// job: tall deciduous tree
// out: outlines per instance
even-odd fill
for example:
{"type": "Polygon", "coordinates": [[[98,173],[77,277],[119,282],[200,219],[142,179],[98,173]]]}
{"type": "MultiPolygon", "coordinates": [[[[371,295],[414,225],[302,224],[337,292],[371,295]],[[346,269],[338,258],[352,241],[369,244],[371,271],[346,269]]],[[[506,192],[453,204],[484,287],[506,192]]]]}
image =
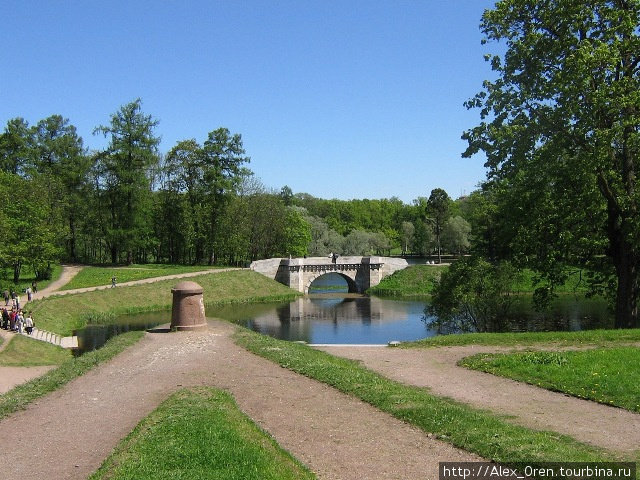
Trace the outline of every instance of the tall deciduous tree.
{"type": "Polygon", "coordinates": [[[10,267],[13,271],[13,282],[18,284],[22,267],[26,265],[32,265],[38,279],[46,278],[50,272],[49,265],[57,259],[60,252],[56,245],[56,235],[49,223],[51,208],[47,198],[41,194],[44,184],[41,179],[32,180],[23,178],[17,175],[0,171],[0,230],[2,237],[0,244],[0,267],[10,267]]]}
{"type": "Polygon", "coordinates": [[[460,255],[469,249],[470,245],[469,239],[471,231],[471,225],[464,219],[460,216],[454,216],[456,217],[451,217],[446,221],[442,231],[442,240],[443,244],[448,251],[460,255]]]}
{"type": "Polygon", "coordinates": [[[427,204],[426,212],[428,220],[432,223],[435,236],[438,255],[438,263],[441,263],[441,235],[445,224],[449,216],[450,207],[452,202],[448,194],[442,188],[436,188],[431,191],[427,204]]]}
{"type": "Polygon", "coordinates": [[[502,0],[484,14],[481,25],[488,41],[506,41],[505,55],[487,55],[498,79],[485,82],[485,89],[467,104],[481,109],[482,123],[463,135],[469,142],[466,156],[482,150],[486,153],[490,177],[496,184],[505,204],[511,205],[506,219],[516,224],[514,242],[522,257],[554,281],[561,279],[559,264],[590,261],[595,267],[604,254],[608,260],[597,265],[603,277],[611,272],[616,280],[615,313],[617,327],[638,327],[640,249],[639,194],[637,188],[637,165],[640,146],[640,0],[502,0]]]}
{"type": "Polygon", "coordinates": [[[76,247],[78,234],[78,224],[85,217],[88,176],[91,165],[91,160],[86,154],[82,140],[78,135],[74,126],[70,124],[68,120],[59,115],[53,115],[37,123],[35,130],[35,154],[29,169],[32,175],[36,175],[41,177],[46,188],[44,192],[52,209],[52,215],[49,221],[52,230],[61,231],[60,237],[65,239],[65,244],[68,258],[75,261],[77,257],[76,247]]]}
{"type": "Polygon", "coordinates": [[[105,220],[105,237],[110,249],[112,263],[118,263],[120,252],[125,252],[127,264],[132,262],[134,250],[143,247],[150,234],[151,228],[149,211],[151,207],[150,171],[158,160],[157,148],[160,139],[153,134],[158,122],[149,115],[144,115],[141,110],[141,100],[138,99],[121,107],[119,111],[111,116],[110,125],[97,127],[94,132],[102,134],[110,139],[108,148],[99,156],[100,186],[104,194],[108,210],[108,216],[105,220]]]}

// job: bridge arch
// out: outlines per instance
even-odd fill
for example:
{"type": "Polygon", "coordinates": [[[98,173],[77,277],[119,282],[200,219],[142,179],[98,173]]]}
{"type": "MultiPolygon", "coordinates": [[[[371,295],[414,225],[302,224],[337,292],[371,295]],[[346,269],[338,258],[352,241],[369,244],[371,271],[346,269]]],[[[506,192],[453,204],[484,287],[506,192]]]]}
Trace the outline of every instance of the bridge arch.
{"type": "Polygon", "coordinates": [[[303,286],[305,294],[309,293],[312,284],[317,280],[323,277],[328,275],[333,274],[337,275],[346,281],[347,288],[349,293],[358,293],[358,288],[356,284],[355,279],[346,274],[342,272],[335,271],[323,272],[318,272],[318,274],[314,276],[309,276],[306,278],[304,286],[303,286]]]}

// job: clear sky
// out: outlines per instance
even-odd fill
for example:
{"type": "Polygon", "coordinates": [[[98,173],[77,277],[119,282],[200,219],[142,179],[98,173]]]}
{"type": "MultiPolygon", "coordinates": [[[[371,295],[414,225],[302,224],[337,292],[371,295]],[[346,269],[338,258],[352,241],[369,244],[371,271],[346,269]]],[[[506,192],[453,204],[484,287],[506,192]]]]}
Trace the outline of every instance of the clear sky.
{"type": "Polygon", "coordinates": [[[167,152],[180,140],[194,138],[202,144],[208,132],[222,126],[242,135],[252,171],[271,189],[289,185],[295,193],[304,192],[323,198],[388,198],[394,195],[407,202],[442,187],[454,198],[470,191],[484,178],[483,158],[461,159],[465,144],[459,136],[479,122],[479,111],[467,111],[462,103],[480,90],[484,79],[493,77],[483,57],[490,47],[482,46],[479,25],[483,10],[493,6],[492,0],[233,0],[181,1],[3,0],[0,4],[0,120],[2,130],[10,118],[23,117],[32,125],[52,114],[61,114],[76,126],[87,147],[97,149],[105,145],[104,139],[91,134],[96,125],[108,125],[110,115],[127,103],[141,97],[144,111],[160,121],[156,133],[162,137],[161,152],[167,152]]]}

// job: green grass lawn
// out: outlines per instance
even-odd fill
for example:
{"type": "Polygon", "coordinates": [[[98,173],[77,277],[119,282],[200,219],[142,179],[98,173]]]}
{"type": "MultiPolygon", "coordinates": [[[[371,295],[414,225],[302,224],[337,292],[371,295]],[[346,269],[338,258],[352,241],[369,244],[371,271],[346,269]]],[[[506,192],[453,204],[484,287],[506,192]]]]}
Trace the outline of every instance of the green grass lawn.
{"type": "MultiPolygon", "coordinates": [[[[0,269],[0,292],[4,291],[4,289],[13,289],[23,295],[26,288],[31,287],[32,283],[35,279],[35,274],[30,266],[25,265],[21,271],[20,281],[16,284],[13,283],[13,274],[12,270],[6,269],[0,269]]],[[[45,288],[52,282],[56,280],[60,277],[63,268],[59,265],[53,265],[51,279],[47,280],[38,280],[37,283],[38,290],[41,290],[45,288]]]]}
{"type": "Polygon", "coordinates": [[[449,267],[441,265],[414,265],[396,272],[389,276],[384,278],[377,286],[370,288],[368,292],[375,295],[401,297],[424,297],[430,295],[434,282],[439,279],[442,272],[449,267]]]}
{"type": "Polygon", "coordinates": [[[197,389],[179,391],[164,402],[132,431],[105,461],[98,471],[88,478],[92,480],[108,479],[113,480],[214,479],[237,480],[300,480],[316,478],[312,473],[285,451],[238,408],[230,394],[216,389],[202,387],[197,389]]]}
{"type": "Polygon", "coordinates": [[[116,267],[110,266],[106,267],[90,266],[85,267],[67,284],[60,289],[67,290],[97,286],[110,285],[112,277],[116,277],[118,283],[122,283],[132,281],[169,275],[210,270],[217,268],[209,266],[195,266],[152,264],[147,264],[141,265],[136,264],[124,267],[116,267]]]}
{"type": "Polygon", "coordinates": [[[486,459],[502,462],[587,461],[624,460],[615,453],[606,451],[578,442],[570,437],[553,432],[538,431],[512,424],[492,413],[467,406],[449,399],[432,395],[425,389],[411,386],[390,380],[363,367],[357,362],[332,356],[304,345],[278,340],[240,328],[235,338],[238,343],[254,353],[269,359],[284,367],[332,386],[345,393],[354,396],[403,421],[434,434],[440,439],[477,454],[486,459]]]}
{"type": "Polygon", "coordinates": [[[640,411],[640,348],[628,346],[564,352],[522,352],[507,354],[480,354],[465,358],[460,362],[462,366],[510,378],[574,396],[624,408],[636,412],[640,411]]]}
{"type": "MultiPolygon", "coordinates": [[[[38,328],[54,332],[63,336],[71,335],[73,330],[84,327],[91,318],[102,317],[114,317],[118,315],[144,312],[170,310],[172,303],[171,289],[181,280],[173,279],[142,285],[130,286],[62,296],[54,296],[35,301],[29,305],[38,328]]],[[[224,304],[287,300],[300,294],[256,272],[243,270],[207,274],[187,279],[196,282],[204,288],[203,296],[206,307],[224,304]]]]}
{"type": "Polygon", "coordinates": [[[494,333],[477,333],[442,335],[427,338],[413,342],[402,343],[402,348],[424,348],[444,346],[476,345],[499,346],[522,346],[542,344],[552,344],[558,346],[608,345],[640,341],[640,329],[626,329],[608,330],[603,329],[599,330],[589,330],[566,332],[562,331],[544,332],[516,332],[494,333]]]}
{"type": "Polygon", "coordinates": [[[15,335],[4,350],[0,354],[0,365],[5,366],[28,366],[51,365],[59,365],[72,358],[72,353],[69,349],[64,349],[58,346],[19,335],[15,335]]]}

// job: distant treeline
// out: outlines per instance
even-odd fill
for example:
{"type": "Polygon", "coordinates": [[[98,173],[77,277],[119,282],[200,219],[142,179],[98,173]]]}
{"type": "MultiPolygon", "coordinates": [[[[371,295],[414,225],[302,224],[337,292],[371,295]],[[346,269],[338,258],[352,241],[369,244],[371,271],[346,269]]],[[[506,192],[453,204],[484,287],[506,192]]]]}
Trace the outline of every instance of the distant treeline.
{"type": "Polygon", "coordinates": [[[89,151],[69,120],[55,114],[32,125],[20,117],[9,120],[0,138],[0,267],[17,282],[23,265],[31,265],[40,279],[48,276],[52,264],[61,260],[99,264],[165,262],[183,264],[244,264],[255,259],[279,256],[325,255],[331,252],[350,254],[405,252],[433,255],[440,247],[459,254],[471,248],[475,210],[474,195],[453,201],[440,188],[408,205],[396,198],[377,200],[324,200],[302,193],[294,194],[287,185],[279,191],[266,189],[246,166],[250,160],[244,149],[241,136],[221,127],[210,132],[202,144],[193,138],[180,141],[167,153],[158,152],[159,138],[155,133],[158,121],[142,112],[141,101],[136,99],[110,116],[109,124],[95,127],[94,135],[102,135],[109,141],[105,150],[89,151]]]}

